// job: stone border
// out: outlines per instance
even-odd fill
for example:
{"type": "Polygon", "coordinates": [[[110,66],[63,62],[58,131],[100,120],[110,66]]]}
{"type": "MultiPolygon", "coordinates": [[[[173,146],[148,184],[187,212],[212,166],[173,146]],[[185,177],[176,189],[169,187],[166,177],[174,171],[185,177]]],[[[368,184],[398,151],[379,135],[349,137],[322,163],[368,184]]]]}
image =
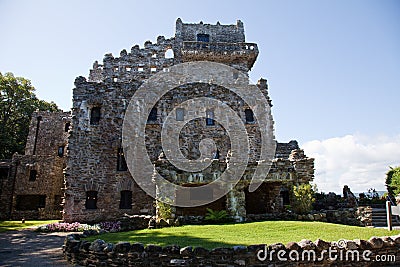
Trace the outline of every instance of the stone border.
{"type": "Polygon", "coordinates": [[[91,242],[80,239],[85,236],[77,234],[71,234],[66,237],[63,247],[64,256],[69,263],[87,266],[385,266],[398,264],[400,260],[400,236],[372,237],[368,240],[341,240],[337,242],[327,242],[320,239],[314,242],[305,239],[299,242],[290,242],[286,246],[280,243],[268,245],[235,246],[231,248],[223,247],[210,250],[202,247],[181,247],[177,245],[171,245],[163,247],[155,245],[144,245],[140,243],[119,242],[115,244],[98,239],[91,242]],[[272,256],[272,260],[268,257],[267,261],[260,261],[257,256],[260,250],[276,251],[285,250],[287,256],[291,250],[300,254],[304,251],[314,251],[319,261],[279,261],[276,253],[272,256]],[[341,261],[340,256],[351,250],[360,252],[360,261],[346,261],[344,255],[341,261]],[[396,262],[376,262],[377,255],[395,255],[396,262]],[[329,249],[337,251],[338,258],[334,261],[326,254],[320,253],[329,249]],[[361,256],[366,249],[371,252],[369,256],[370,261],[365,261],[361,256]]]}

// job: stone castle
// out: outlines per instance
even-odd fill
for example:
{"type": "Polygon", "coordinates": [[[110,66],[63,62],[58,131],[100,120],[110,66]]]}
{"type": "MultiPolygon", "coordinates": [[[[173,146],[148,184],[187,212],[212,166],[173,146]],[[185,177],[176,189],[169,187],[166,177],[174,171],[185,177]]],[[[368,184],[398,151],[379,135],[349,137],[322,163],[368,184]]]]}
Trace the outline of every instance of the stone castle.
{"type": "MultiPolygon", "coordinates": [[[[146,214],[155,215],[157,211],[157,202],[139,187],[129,172],[122,144],[122,130],[124,117],[129,101],[144,81],[159,72],[167,72],[170,67],[181,63],[197,61],[209,61],[226,64],[239,72],[232,72],[233,79],[238,78],[238,73],[245,73],[246,79],[258,56],[258,48],[256,43],[246,43],[243,23],[239,20],[235,25],[207,24],[186,24],[177,18],[175,36],[168,39],[160,35],[155,43],[147,41],[142,49],[136,44],[130,51],[122,50],[118,58],[106,53],[102,63],[95,61],[88,78],[76,77],[73,93],[73,105],[71,113],[66,112],[54,113],[39,112],[33,114],[25,155],[14,155],[12,160],[0,162],[0,176],[1,219],[41,218],[59,218],[69,222],[91,222],[105,220],[114,220],[126,214],[146,214]]],[[[261,135],[256,118],[248,104],[227,88],[210,83],[191,83],[181,85],[164,95],[149,112],[145,133],[147,152],[155,169],[164,177],[186,187],[197,187],[218,179],[229,161],[230,139],[223,127],[213,117],[213,111],[200,107],[205,119],[192,120],[182,130],[179,137],[180,150],[187,159],[196,159],[200,156],[199,143],[205,138],[212,138],[217,146],[211,166],[202,172],[194,173],[179,170],[164,159],[161,141],[161,130],[166,117],[173,109],[186,100],[204,96],[217,99],[229,105],[243,121],[249,137],[250,152],[248,166],[242,178],[227,195],[207,205],[189,208],[173,207],[174,216],[204,215],[207,208],[226,211],[240,221],[248,215],[280,212],[285,204],[290,204],[290,189],[295,185],[312,181],[314,174],[314,160],[305,156],[296,141],[285,143],[276,143],[275,157],[262,185],[255,192],[249,192],[249,179],[260,156],[260,143],[261,135]]],[[[266,79],[260,79],[256,85],[272,108],[266,79]]],[[[176,120],[181,120],[185,115],[185,110],[176,108],[176,120]]],[[[265,111],[265,119],[273,126],[272,114],[265,111]]],[[[273,132],[272,126],[267,131],[273,132]]]]}

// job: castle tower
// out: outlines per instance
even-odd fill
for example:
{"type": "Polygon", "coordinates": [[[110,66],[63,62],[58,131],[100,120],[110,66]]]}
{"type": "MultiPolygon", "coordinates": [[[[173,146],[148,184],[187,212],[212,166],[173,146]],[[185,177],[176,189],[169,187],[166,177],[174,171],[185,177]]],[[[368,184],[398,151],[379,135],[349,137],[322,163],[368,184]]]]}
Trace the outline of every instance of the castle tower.
{"type": "MultiPolygon", "coordinates": [[[[72,126],[68,142],[68,159],[65,173],[64,220],[69,222],[76,221],[89,221],[114,220],[125,214],[155,214],[155,200],[144,192],[136,183],[128,170],[122,145],[122,132],[124,116],[130,100],[142,83],[158,72],[167,72],[170,67],[181,63],[197,61],[208,61],[226,64],[244,75],[248,81],[248,72],[253,66],[258,54],[258,46],[253,43],[246,43],[243,24],[240,20],[234,25],[208,24],[187,24],[177,19],[175,37],[167,39],[163,36],[158,36],[155,44],[147,40],[142,48],[135,44],[128,53],[124,48],[118,58],[109,53],[105,55],[102,63],[95,61],[88,78],[80,77],[76,78],[73,93],[72,126]]],[[[244,218],[247,214],[274,212],[282,206],[282,189],[294,183],[309,182],[313,177],[313,160],[303,156],[289,159],[292,150],[298,149],[297,143],[278,144],[278,151],[270,172],[265,174],[267,182],[251,194],[248,189],[249,178],[260,155],[260,144],[261,132],[249,106],[227,88],[210,83],[192,83],[179,86],[168,92],[148,111],[149,115],[145,130],[147,152],[154,167],[165,178],[183,186],[194,187],[208,183],[218,178],[226,167],[229,156],[230,146],[229,137],[224,129],[218,122],[214,122],[205,108],[199,107],[205,118],[191,121],[181,132],[179,141],[182,154],[189,159],[197,159],[200,153],[198,145],[203,138],[212,138],[218,148],[213,166],[201,173],[192,173],[177,170],[174,166],[162,159],[161,130],[166,117],[176,106],[189,99],[204,96],[220,100],[230,106],[243,121],[249,137],[250,153],[248,169],[240,183],[226,196],[206,206],[194,208],[174,208],[174,216],[197,215],[204,215],[206,208],[225,209],[233,216],[244,218]]],[[[262,94],[271,107],[266,80],[261,79],[256,86],[262,94]]],[[[265,113],[265,119],[273,126],[271,113],[265,113]]],[[[179,116],[185,116],[183,110],[179,116]]]]}

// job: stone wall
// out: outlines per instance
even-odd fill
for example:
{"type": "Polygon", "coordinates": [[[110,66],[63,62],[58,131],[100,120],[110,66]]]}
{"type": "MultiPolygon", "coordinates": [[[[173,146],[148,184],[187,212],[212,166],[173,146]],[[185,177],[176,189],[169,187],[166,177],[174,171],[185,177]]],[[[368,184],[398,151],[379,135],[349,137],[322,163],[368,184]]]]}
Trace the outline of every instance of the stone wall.
{"type": "Polygon", "coordinates": [[[291,242],[285,245],[278,243],[270,245],[260,245],[225,247],[215,248],[210,250],[202,247],[181,247],[177,245],[173,245],[162,247],[154,245],[145,246],[140,243],[121,242],[114,244],[98,239],[92,242],[81,240],[81,235],[67,235],[63,247],[64,257],[72,264],[77,264],[85,266],[283,266],[287,267],[306,266],[397,266],[400,259],[400,235],[388,237],[372,237],[368,240],[343,240],[339,242],[329,242],[319,239],[314,242],[305,239],[299,242],[291,242]],[[378,261],[389,256],[396,258],[383,262],[378,261]],[[289,259],[286,261],[279,260],[278,255],[282,259],[289,259]],[[289,255],[294,259],[298,258],[299,260],[290,260],[289,255]],[[315,254],[315,259],[311,256],[315,254]]]}
{"type": "Polygon", "coordinates": [[[63,170],[66,165],[67,140],[69,132],[70,114],[66,112],[34,112],[31,119],[25,152],[25,155],[21,155],[15,154],[9,164],[9,171],[7,179],[1,181],[2,187],[0,194],[3,208],[2,213],[3,218],[20,220],[21,218],[32,219],[61,219],[62,201],[64,179],[63,170]]]}
{"type": "Polygon", "coordinates": [[[12,164],[11,160],[2,160],[0,163],[0,203],[1,203],[0,208],[0,220],[6,220],[11,218],[12,196],[13,193],[14,179],[13,173],[11,171],[12,164]]]}

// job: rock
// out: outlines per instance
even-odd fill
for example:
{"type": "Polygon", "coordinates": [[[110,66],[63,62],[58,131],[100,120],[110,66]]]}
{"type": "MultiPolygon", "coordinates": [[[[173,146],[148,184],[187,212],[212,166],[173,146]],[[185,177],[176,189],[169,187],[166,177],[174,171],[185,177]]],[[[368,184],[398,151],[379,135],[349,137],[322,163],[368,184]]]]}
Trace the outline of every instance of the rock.
{"type": "Polygon", "coordinates": [[[141,243],[133,243],[135,244],[131,244],[131,247],[130,252],[142,253],[145,249],[143,244],[141,243]]]}
{"type": "Polygon", "coordinates": [[[393,239],[396,244],[400,244],[400,235],[396,235],[398,236],[393,236],[392,239],[392,241],[393,239]]]}
{"type": "Polygon", "coordinates": [[[331,243],[329,242],[327,242],[321,239],[317,239],[315,242],[316,248],[321,251],[322,250],[326,250],[330,247],[331,243]]]}
{"type": "Polygon", "coordinates": [[[378,249],[383,247],[384,243],[382,239],[377,237],[371,237],[368,241],[373,249],[378,249]]]}
{"type": "Polygon", "coordinates": [[[386,247],[390,247],[395,245],[396,244],[395,241],[393,241],[391,237],[385,236],[387,237],[383,237],[382,239],[384,243],[385,248],[386,247]]]}
{"type": "Polygon", "coordinates": [[[311,250],[316,248],[314,247],[316,247],[314,243],[310,240],[309,240],[304,239],[299,242],[298,243],[299,246],[304,250],[311,250]]]}
{"type": "Polygon", "coordinates": [[[106,245],[105,241],[100,239],[96,239],[96,240],[92,242],[89,248],[89,250],[91,250],[97,252],[103,251],[103,250],[106,246],[106,245]]]}
{"type": "Polygon", "coordinates": [[[295,242],[289,242],[288,244],[287,242],[286,248],[289,250],[298,250],[300,248],[299,244],[298,244],[295,242]]]}
{"type": "Polygon", "coordinates": [[[104,249],[103,248],[103,252],[105,252],[105,253],[113,251],[114,247],[114,244],[112,243],[107,243],[104,249]]]}
{"type": "Polygon", "coordinates": [[[171,245],[163,247],[162,251],[163,253],[174,254],[180,254],[180,247],[177,245],[171,245]]]}
{"type": "Polygon", "coordinates": [[[349,240],[346,242],[346,249],[349,250],[357,250],[358,248],[358,247],[356,243],[356,242],[349,240]]]}
{"type": "Polygon", "coordinates": [[[244,260],[235,260],[234,263],[239,266],[246,266],[246,261],[244,260]]]}
{"type": "Polygon", "coordinates": [[[234,253],[238,253],[237,254],[246,252],[248,251],[246,246],[233,246],[233,249],[234,253]]]}
{"type": "Polygon", "coordinates": [[[232,255],[233,253],[233,249],[231,248],[218,247],[213,249],[210,252],[210,254],[227,255],[232,255]]]}
{"type": "Polygon", "coordinates": [[[180,251],[181,256],[186,257],[191,256],[193,252],[193,250],[191,246],[186,246],[188,247],[181,248],[180,251]]]}
{"type": "Polygon", "coordinates": [[[162,252],[162,247],[152,244],[149,244],[145,249],[146,252],[153,253],[158,253],[162,252]]]}
{"type": "Polygon", "coordinates": [[[202,257],[209,255],[209,250],[206,249],[202,247],[195,247],[193,251],[193,253],[195,256],[202,257]]]}
{"type": "Polygon", "coordinates": [[[371,245],[368,241],[364,240],[356,239],[354,241],[357,246],[362,250],[366,250],[371,249],[371,245]]]}
{"type": "Polygon", "coordinates": [[[130,251],[131,250],[131,246],[129,242],[118,242],[115,246],[113,251],[117,253],[126,253],[130,251]]]}

